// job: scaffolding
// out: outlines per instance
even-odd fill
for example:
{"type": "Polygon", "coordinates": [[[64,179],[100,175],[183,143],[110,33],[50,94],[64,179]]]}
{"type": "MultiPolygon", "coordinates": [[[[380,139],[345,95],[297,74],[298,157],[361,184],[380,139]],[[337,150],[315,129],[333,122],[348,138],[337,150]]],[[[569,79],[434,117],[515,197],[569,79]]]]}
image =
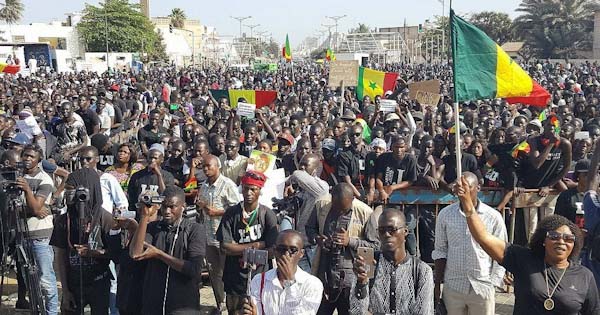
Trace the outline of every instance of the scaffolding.
{"type": "Polygon", "coordinates": [[[338,53],[368,53],[370,57],[371,62],[382,64],[399,62],[420,63],[430,60],[434,60],[436,57],[433,50],[434,43],[430,41],[426,41],[422,38],[410,39],[406,39],[401,32],[367,32],[365,33],[353,33],[345,34],[339,38],[340,42],[338,53]]]}

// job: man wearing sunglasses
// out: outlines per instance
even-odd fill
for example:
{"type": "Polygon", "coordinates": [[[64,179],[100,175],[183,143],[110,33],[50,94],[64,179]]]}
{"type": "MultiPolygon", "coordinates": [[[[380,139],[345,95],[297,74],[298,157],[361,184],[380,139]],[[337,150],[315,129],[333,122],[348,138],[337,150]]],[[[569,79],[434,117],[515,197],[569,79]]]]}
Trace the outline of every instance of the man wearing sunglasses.
{"type": "Polygon", "coordinates": [[[433,299],[433,274],[431,268],[419,259],[409,254],[406,249],[406,239],[408,232],[405,215],[399,208],[387,207],[378,218],[378,232],[381,243],[381,251],[375,262],[366,261],[358,255],[353,267],[358,279],[350,297],[350,309],[352,314],[365,314],[369,312],[376,314],[388,314],[392,313],[405,314],[432,314],[434,310],[433,299]],[[367,266],[376,269],[374,279],[368,279],[367,266]],[[396,284],[407,284],[400,286],[396,284]]]}
{"type": "Polygon", "coordinates": [[[352,127],[348,128],[349,136],[351,143],[351,147],[340,152],[338,158],[338,164],[336,170],[339,182],[346,182],[352,186],[356,198],[360,198],[363,191],[364,193],[364,181],[365,161],[368,151],[363,140],[363,127],[359,125],[353,125],[352,127]]]}
{"type": "Polygon", "coordinates": [[[303,235],[299,232],[292,230],[284,230],[278,236],[273,252],[277,262],[277,268],[273,269],[255,276],[250,284],[251,300],[245,299],[242,314],[246,315],[261,314],[316,314],[322,299],[323,286],[318,278],[309,274],[298,267],[298,263],[304,254],[304,246],[303,235]]]}

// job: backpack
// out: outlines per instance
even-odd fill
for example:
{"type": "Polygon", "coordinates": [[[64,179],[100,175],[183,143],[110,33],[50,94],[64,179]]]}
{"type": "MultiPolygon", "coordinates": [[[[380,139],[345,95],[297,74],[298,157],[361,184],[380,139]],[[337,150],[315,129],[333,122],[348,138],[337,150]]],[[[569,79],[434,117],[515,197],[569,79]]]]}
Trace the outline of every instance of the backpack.
{"type": "MultiPolygon", "coordinates": [[[[417,296],[418,285],[419,281],[418,271],[418,267],[420,260],[420,259],[415,256],[411,256],[412,264],[413,268],[412,269],[412,276],[414,288],[413,287],[414,295],[415,300],[417,296]]],[[[374,275],[372,279],[369,280],[369,295],[371,291],[377,277],[379,264],[381,253],[382,252],[378,251],[374,253],[374,259],[376,260],[375,269],[374,275]]],[[[408,252],[407,255],[409,255],[408,252]]]]}
{"type": "Polygon", "coordinates": [[[593,261],[597,263],[600,263],[600,222],[596,224],[597,225],[593,228],[592,232],[587,235],[587,247],[589,251],[592,262],[593,261]]]}

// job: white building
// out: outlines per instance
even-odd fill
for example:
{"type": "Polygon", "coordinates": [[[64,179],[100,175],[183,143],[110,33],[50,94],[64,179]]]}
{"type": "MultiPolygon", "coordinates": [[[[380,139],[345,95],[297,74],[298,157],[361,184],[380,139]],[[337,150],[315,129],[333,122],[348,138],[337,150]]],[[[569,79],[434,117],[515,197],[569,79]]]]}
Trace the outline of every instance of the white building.
{"type": "MultiPolygon", "coordinates": [[[[77,19],[77,15],[69,15],[67,23],[56,22],[46,23],[34,23],[27,25],[0,25],[0,61],[4,62],[9,54],[15,54],[21,61],[21,65],[26,65],[32,54],[29,50],[27,57],[25,54],[26,44],[45,43],[49,45],[49,60],[36,57],[38,67],[49,66],[59,71],[73,71],[75,62],[77,58],[83,58],[85,51],[82,41],[80,41],[78,33],[74,26],[67,26],[71,20],[77,19]]],[[[35,56],[45,55],[36,53],[35,56]]]]}

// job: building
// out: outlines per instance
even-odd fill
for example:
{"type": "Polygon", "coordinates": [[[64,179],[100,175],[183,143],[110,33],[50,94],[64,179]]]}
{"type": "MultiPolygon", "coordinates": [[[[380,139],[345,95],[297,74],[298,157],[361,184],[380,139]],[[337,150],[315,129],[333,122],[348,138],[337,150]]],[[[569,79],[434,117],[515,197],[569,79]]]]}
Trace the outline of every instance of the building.
{"type": "Polygon", "coordinates": [[[142,13],[148,18],[150,18],[150,6],[149,1],[151,0],[140,0],[140,8],[142,13]]]}
{"type": "Polygon", "coordinates": [[[66,23],[59,22],[43,23],[33,23],[26,25],[0,25],[0,55],[0,60],[4,61],[9,54],[14,54],[21,59],[24,66],[32,55],[29,51],[26,55],[26,47],[30,47],[34,44],[46,43],[49,47],[49,52],[42,54],[35,53],[38,67],[46,66],[61,71],[74,71],[76,60],[84,58],[85,52],[85,48],[74,25],[79,21],[81,15],[75,14],[69,14],[66,23]]]}
{"type": "Polygon", "coordinates": [[[176,61],[176,65],[183,66],[197,63],[201,58],[202,46],[203,42],[204,26],[201,25],[199,20],[195,20],[185,19],[183,28],[176,28],[172,27],[170,17],[153,17],[151,20],[155,26],[156,30],[162,33],[167,50],[167,54],[172,57],[172,61],[176,61]]]}

